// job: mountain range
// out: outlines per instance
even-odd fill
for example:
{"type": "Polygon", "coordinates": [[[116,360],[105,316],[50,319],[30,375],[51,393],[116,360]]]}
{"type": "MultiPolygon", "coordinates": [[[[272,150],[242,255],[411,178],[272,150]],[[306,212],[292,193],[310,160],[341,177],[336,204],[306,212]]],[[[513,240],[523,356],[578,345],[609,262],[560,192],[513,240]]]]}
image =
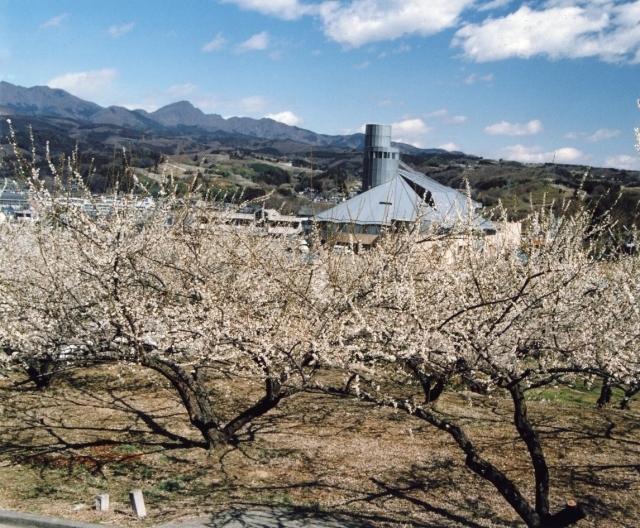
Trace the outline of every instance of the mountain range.
{"type": "MultiPolygon", "coordinates": [[[[217,114],[206,114],[187,101],[174,102],[151,113],[141,109],[131,110],[121,106],[102,107],[96,104],[79,98],[61,89],[53,89],[46,86],[38,86],[27,88],[0,81],[0,115],[19,115],[39,117],[56,117],[70,119],[88,123],[109,125],[137,130],[162,133],[181,132],[188,128],[209,132],[222,132],[262,139],[279,140],[288,140],[316,146],[362,149],[364,144],[364,134],[340,135],[326,135],[282,123],[269,118],[255,119],[247,117],[231,117],[226,119],[217,114]]],[[[446,153],[441,149],[422,149],[403,143],[392,143],[404,153],[446,153]]]]}
{"type": "MultiPolygon", "coordinates": [[[[325,135],[265,118],[232,117],[227,119],[215,114],[205,114],[187,101],[172,103],[153,112],[129,109],[119,106],[103,107],[72,95],[63,90],[40,86],[26,88],[0,81],[0,116],[11,117],[18,144],[27,158],[31,155],[31,136],[40,153],[46,144],[55,162],[76,149],[80,154],[81,170],[92,170],[91,187],[93,192],[104,192],[110,185],[112,172],[124,161],[125,152],[132,158],[128,162],[142,170],[151,169],[170,157],[199,169],[207,186],[234,196],[234,192],[273,192],[276,186],[262,182],[255,170],[273,167],[273,162],[286,162],[294,168],[291,183],[277,187],[277,200],[289,200],[292,212],[305,201],[295,194],[313,185],[302,169],[314,169],[313,187],[320,196],[333,196],[347,185],[358,181],[362,165],[363,134],[341,135],[325,135]]],[[[531,204],[564,203],[580,190],[602,210],[611,207],[620,225],[635,226],[637,205],[640,201],[640,171],[552,164],[524,164],[510,161],[482,159],[476,156],[436,149],[421,149],[402,143],[394,143],[401,151],[403,161],[441,183],[454,188],[470,185],[474,199],[490,207],[500,203],[508,205],[510,218],[519,219],[529,213],[531,204]]],[[[7,119],[0,119],[0,152],[9,132],[7,119]]],[[[12,176],[11,164],[0,163],[0,178],[12,176]]]]}

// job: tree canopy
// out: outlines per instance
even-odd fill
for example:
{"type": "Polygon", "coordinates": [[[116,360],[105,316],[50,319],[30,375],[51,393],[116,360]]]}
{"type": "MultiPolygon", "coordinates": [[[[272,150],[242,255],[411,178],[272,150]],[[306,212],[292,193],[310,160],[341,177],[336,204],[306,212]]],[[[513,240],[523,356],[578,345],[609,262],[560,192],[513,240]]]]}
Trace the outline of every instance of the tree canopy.
{"type": "Polygon", "coordinates": [[[553,513],[549,466],[537,426],[527,415],[527,392],[535,388],[575,382],[616,384],[625,391],[626,404],[640,388],[640,309],[640,254],[613,251],[607,241],[612,220],[606,213],[597,217],[585,204],[565,204],[559,217],[551,206],[531,214],[526,221],[526,237],[516,244],[499,237],[480,237],[464,219],[446,232],[439,226],[390,230],[375,247],[356,256],[335,251],[312,240],[312,253],[298,252],[298,241],[263,236],[253,229],[231,225],[229,211],[200,200],[196,191],[177,196],[175,182],[163,181],[157,199],[143,204],[144,185],[126,174],[136,189],[95,199],[70,161],[67,171],[77,184],[79,197],[63,192],[59,170],[51,164],[52,190],[43,185],[40,169],[18,154],[18,171],[30,187],[38,222],[0,224],[0,342],[4,350],[4,374],[14,380],[11,368],[21,368],[37,380],[53,372],[38,365],[76,366],[107,362],[117,365],[137,363],[161,374],[172,384],[207,450],[233,441],[239,429],[301,391],[318,391],[363,401],[362,414],[376,405],[390,405],[449,434],[464,455],[468,469],[490,482],[529,527],[568,526],[586,514],[578,503],[553,513]],[[513,407],[512,423],[529,456],[535,491],[532,499],[523,491],[522,484],[501,470],[498,462],[488,460],[466,432],[463,420],[438,407],[444,390],[470,391],[486,398],[508,398],[513,407]],[[264,395],[239,413],[229,414],[222,399],[209,392],[206,375],[215,370],[232,382],[261,383],[264,395]],[[413,396],[412,387],[420,387],[420,398],[413,396]]]}

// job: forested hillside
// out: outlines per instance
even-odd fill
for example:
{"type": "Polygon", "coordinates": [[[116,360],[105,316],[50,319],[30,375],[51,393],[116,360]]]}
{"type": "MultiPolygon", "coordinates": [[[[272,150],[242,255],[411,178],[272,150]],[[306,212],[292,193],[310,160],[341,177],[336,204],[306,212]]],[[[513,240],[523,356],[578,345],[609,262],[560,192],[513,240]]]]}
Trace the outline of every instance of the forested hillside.
{"type": "MultiPolygon", "coordinates": [[[[334,146],[315,146],[286,139],[268,139],[221,131],[207,131],[194,127],[149,131],[107,124],[93,124],[62,117],[19,116],[10,116],[20,145],[27,157],[31,155],[31,133],[35,143],[37,164],[47,173],[44,155],[47,142],[55,164],[77,147],[81,171],[94,192],[104,192],[113,187],[114,177],[125,164],[134,167],[138,177],[147,182],[152,192],[158,187],[154,182],[164,174],[173,173],[185,189],[194,180],[205,194],[224,200],[251,199],[270,194],[269,206],[282,208],[289,213],[296,213],[314,200],[324,202],[321,208],[356,194],[361,190],[362,151],[354,148],[334,146]]],[[[468,180],[473,199],[482,202],[488,212],[500,203],[507,208],[512,219],[522,218],[534,206],[555,200],[559,207],[563,200],[577,194],[592,202],[600,210],[612,209],[622,225],[630,226],[634,221],[637,202],[640,198],[640,172],[562,164],[524,164],[512,161],[490,160],[467,154],[434,149],[401,148],[402,160],[417,170],[451,187],[464,188],[468,180]]],[[[4,119],[0,124],[1,144],[7,145],[8,125],[4,119]]],[[[5,177],[11,176],[10,164],[5,163],[0,170],[5,177]]],[[[120,185],[127,185],[127,181],[119,179],[120,185]]]]}

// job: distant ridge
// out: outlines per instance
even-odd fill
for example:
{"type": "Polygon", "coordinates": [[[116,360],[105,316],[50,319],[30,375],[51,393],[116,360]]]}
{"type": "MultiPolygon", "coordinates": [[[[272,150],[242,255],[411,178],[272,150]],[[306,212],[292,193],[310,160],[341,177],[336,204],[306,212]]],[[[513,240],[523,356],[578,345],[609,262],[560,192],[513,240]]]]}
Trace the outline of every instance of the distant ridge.
{"type": "MultiPolygon", "coordinates": [[[[102,107],[74,96],[63,90],[40,86],[26,88],[0,81],[0,115],[24,115],[38,117],[61,117],[96,124],[102,124],[128,128],[144,131],[169,132],[187,127],[210,132],[219,131],[262,139],[281,140],[289,140],[316,146],[362,149],[364,145],[364,134],[338,135],[334,136],[321,134],[308,130],[282,123],[269,118],[255,119],[247,117],[233,117],[226,119],[217,114],[206,114],[186,100],[169,104],[153,112],[148,112],[140,109],[132,110],[119,106],[102,107]]],[[[405,153],[445,153],[444,149],[422,149],[403,143],[393,143],[405,153]]]]}
{"type": "Polygon", "coordinates": [[[84,120],[88,120],[103,109],[98,105],[78,98],[61,89],[54,89],[44,86],[38,86],[30,88],[25,88],[13,85],[4,81],[0,81],[0,106],[9,109],[18,114],[32,115],[36,116],[45,115],[51,115],[84,120]]]}

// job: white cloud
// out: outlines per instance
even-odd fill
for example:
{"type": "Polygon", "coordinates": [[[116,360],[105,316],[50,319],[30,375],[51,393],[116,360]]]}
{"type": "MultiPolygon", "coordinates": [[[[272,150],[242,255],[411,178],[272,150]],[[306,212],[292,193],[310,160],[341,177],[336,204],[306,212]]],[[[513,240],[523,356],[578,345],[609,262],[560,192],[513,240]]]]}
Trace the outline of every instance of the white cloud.
{"type": "Polygon", "coordinates": [[[223,37],[221,32],[219,32],[214,39],[205,44],[202,48],[202,52],[209,52],[222,49],[226,46],[227,40],[223,37]]]}
{"type": "Polygon", "coordinates": [[[504,121],[488,126],[484,129],[487,134],[494,135],[503,135],[516,136],[531,135],[539,133],[543,128],[542,123],[538,120],[533,120],[525,124],[511,123],[504,121]]]}
{"type": "Polygon", "coordinates": [[[452,45],[461,47],[465,57],[480,62],[499,60],[513,57],[528,58],[540,55],[553,59],[568,58],[595,57],[608,62],[640,62],[640,5],[638,1],[621,4],[603,0],[577,2],[573,0],[553,0],[537,11],[525,5],[514,12],[500,18],[489,18],[480,24],[466,24],[456,32],[452,45]]]}
{"type": "Polygon", "coordinates": [[[353,68],[358,70],[367,68],[370,66],[370,62],[368,61],[364,61],[364,62],[357,65],[354,65],[353,68]]]}
{"type": "Polygon", "coordinates": [[[287,20],[299,19],[302,15],[313,13],[316,9],[315,7],[299,3],[297,0],[223,0],[224,2],[237,4],[242,9],[258,11],[263,14],[275,16],[287,20]]]}
{"type": "Polygon", "coordinates": [[[443,124],[461,124],[467,121],[468,120],[468,116],[459,115],[459,116],[448,117],[443,120],[443,124]]]}
{"type": "Polygon", "coordinates": [[[170,87],[166,90],[166,94],[173,100],[178,99],[183,99],[187,97],[193,93],[197,89],[197,85],[189,83],[185,84],[174,85],[170,87]]]}
{"type": "Polygon", "coordinates": [[[554,161],[557,163],[572,163],[584,156],[583,151],[568,147],[560,148],[555,151],[543,152],[541,148],[536,146],[532,147],[527,147],[519,144],[501,149],[499,157],[506,159],[529,163],[546,163],[554,161]]]}
{"type": "Polygon", "coordinates": [[[267,49],[270,43],[270,38],[267,32],[265,31],[254,35],[239,45],[237,49],[238,52],[257,51],[263,50],[267,49]]]}
{"type": "Polygon", "coordinates": [[[442,117],[447,116],[449,112],[445,109],[440,109],[440,110],[429,113],[424,115],[425,118],[442,117]]]}
{"type": "Polygon", "coordinates": [[[282,123],[292,126],[298,126],[304,123],[304,120],[300,117],[294,114],[290,111],[285,111],[275,114],[268,114],[263,117],[269,118],[282,123]]]}
{"type": "Polygon", "coordinates": [[[437,147],[438,148],[446,150],[451,152],[452,151],[461,151],[460,147],[456,144],[452,142],[451,142],[444,144],[437,147]]]}
{"type": "Polygon", "coordinates": [[[241,99],[239,107],[246,113],[253,114],[262,111],[266,105],[266,101],[264,97],[260,96],[252,96],[241,99]]]}
{"type": "Polygon", "coordinates": [[[621,134],[621,130],[599,129],[593,134],[585,138],[585,141],[590,142],[597,142],[613,138],[621,134]]]}
{"type": "MultiPolygon", "coordinates": [[[[399,54],[409,52],[411,51],[411,46],[403,44],[391,50],[392,55],[393,54],[399,54]]],[[[380,59],[384,58],[390,55],[386,52],[383,52],[378,55],[379,60],[380,59]]]]}
{"type": "Polygon", "coordinates": [[[341,130],[340,133],[342,135],[350,135],[358,133],[364,134],[366,130],[366,125],[364,124],[357,128],[346,128],[341,130]]]}
{"type": "Polygon", "coordinates": [[[428,134],[434,129],[428,126],[420,119],[408,119],[403,121],[394,123],[391,125],[392,129],[392,136],[394,141],[411,144],[421,148],[424,146],[424,135],[428,134]]]}
{"type": "Polygon", "coordinates": [[[446,109],[441,109],[436,111],[422,115],[427,119],[441,118],[440,122],[444,125],[449,125],[462,124],[468,120],[468,116],[461,115],[455,116],[451,116],[446,109]]]}
{"type": "MultiPolygon", "coordinates": [[[[451,45],[461,47],[466,57],[479,62],[505,59],[511,57],[529,58],[539,54],[554,59],[560,58],[597,57],[606,61],[640,63],[640,5],[638,0],[622,3],[618,0],[549,0],[536,9],[524,4],[515,11],[502,17],[495,18],[491,16],[480,23],[465,23],[455,34],[451,45]]],[[[294,20],[306,15],[318,17],[326,37],[347,47],[359,47],[368,43],[396,39],[411,35],[428,36],[460,25],[460,18],[463,12],[474,7],[480,12],[502,8],[510,4],[512,0],[491,0],[478,6],[474,0],[321,0],[316,3],[303,3],[298,0],[222,0],[246,9],[288,20],[294,20]]],[[[393,52],[409,51],[406,46],[401,46],[393,52]]],[[[378,56],[385,57],[389,53],[383,52],[378,56]]]]}
{"type": "Polygon", "coordinates": [[[619,136],[622,132],[619,130],[603,129],[599,129],[594,133],[590,135],[584,132],[578,133],[572,132],[566,133],[563,137],[566,139],[578,139],[587,142],[597,142],[610,139],[619,136]]]}
{"type": "Polygon", "coordinates": [[[503,7],[511,3],[511,0],[493,0],[489,2],[478,7],[478,11],[484,11],[496,9],[503,7]]]}
{"type": "Polygon", "coordinates": [[[63,89],[76,96],[91,100],[101,97],[108,88],[108,86],[118,75],[117,70],[108,68],[83,72],[68,73],[57,77],[46,83],[49,87],[63,89]]]}
{"type": "Polygon", "coordinates": [[[59,27],[64,19],[67,17],[67,14],[62,14],[57,16],[53,17],[44,23],[40,25],[40,29],[44,29],[52,27],[59,27]]]}
{"type": "Polygon", "coordinates": [[[636,156],[624,155],[618,155],[620,156],[607,157],[605,160],[605,165],[608,167],[612,167],[620,169],[631,170],[640,170],[640,157],[636,156]]]}
{"type": "Polygon", "coordinates": [[[569,147],[565,147],[559,149],[555,151],[555,163],[571,163],[583,157],[584,153],[577,149],[569,147]]]}
{"type": "Polygon", "coordinates": [[[128,24],[124,24],[119,26],[112,26],[106,31],[110,36],[114,38],[118,38],[131,31],[132,31],[135,25],[133,22],[128,24]]]}
{"type": "Polygon", "coordinates": [[[489,82],[493,80],[493,74],[489,74],[484,76],[480,76],[477,74],[473,73],[466,78],[464,82],[467,84],[474,84],[479,81],[484,82],[489,82]]]}
{"type": "Polygon", "coordinates": [[[397,54],[408,52],[412,51],[411,50],[411,46],[403,44],[392,50],[392,53],[397,54]]]}
{"type": "Polygon", "coordinates": [[[325,35],[329,38],[348,47],[358,47],[371,42],[391,40],[407,35],[416,35],[425,36],[437,33],[458,23],[458,18],[465,9],[473,5],[473,0],[356,0],[346,3],[335,1],[326,1],[319,5],[318,10],[322,22],[325,35]]]}

